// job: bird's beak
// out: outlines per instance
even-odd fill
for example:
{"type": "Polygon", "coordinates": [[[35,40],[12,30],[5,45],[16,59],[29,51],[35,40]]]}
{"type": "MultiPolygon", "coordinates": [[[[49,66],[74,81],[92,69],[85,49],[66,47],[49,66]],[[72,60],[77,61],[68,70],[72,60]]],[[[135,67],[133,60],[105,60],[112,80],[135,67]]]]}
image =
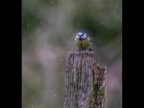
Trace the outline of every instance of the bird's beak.
{"type": "Polygon", "coordinates": [[[82,40],[81,36],[79,39],[80,40],[82,40]]]}

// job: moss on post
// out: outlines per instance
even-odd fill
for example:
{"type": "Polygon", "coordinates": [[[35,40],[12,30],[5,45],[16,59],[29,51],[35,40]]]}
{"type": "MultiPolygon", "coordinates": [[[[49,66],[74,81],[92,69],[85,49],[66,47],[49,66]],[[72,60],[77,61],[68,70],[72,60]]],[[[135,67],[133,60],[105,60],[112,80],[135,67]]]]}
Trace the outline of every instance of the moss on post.
{"type": "Polygon", "coordinates": [[[80,51],[76,52],[69,52],[66,58],[65,80],[65,95],[64,104],[64,108],[106,108],[106,102],[105,97],[106,99],[105,92],[106,84],[105,79],[105,75],[106,69],[102,67],[100,67],[96,61],[96,53],[92,51],[80,51]]]}

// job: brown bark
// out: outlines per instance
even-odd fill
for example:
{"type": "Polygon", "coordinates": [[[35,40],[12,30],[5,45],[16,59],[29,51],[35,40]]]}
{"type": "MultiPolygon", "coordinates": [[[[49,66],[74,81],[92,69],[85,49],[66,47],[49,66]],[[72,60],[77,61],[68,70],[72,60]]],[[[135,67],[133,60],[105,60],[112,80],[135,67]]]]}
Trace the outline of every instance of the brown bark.
{"type": "Polygon", "coordinates": [[[64,104],[64,108],[106,108],[106,102],[105,97],[106,99],[105,92],[106,85],[105,80],[105,75],[106,69],[102,67],[100,67],[96,61],[96,53],[92,51],[80,51],[76,52],[69,52],[66,58],[66,62],[65,79],[65,95],[64,104]]]}

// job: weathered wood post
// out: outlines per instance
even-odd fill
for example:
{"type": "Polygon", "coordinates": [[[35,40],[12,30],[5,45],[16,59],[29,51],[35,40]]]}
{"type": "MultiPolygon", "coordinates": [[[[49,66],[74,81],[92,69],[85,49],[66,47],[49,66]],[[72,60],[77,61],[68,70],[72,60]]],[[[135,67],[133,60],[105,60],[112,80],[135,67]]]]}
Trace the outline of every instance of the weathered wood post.
{"type": "Polygon", "coordinates": [[[64,108],[106,108],[106,86],[105,74],[106,70],[104,67],[100,67],[96,61],[96,53],[92,51],[79,51],[75,52],[69,52],[66,58],[65,80],[65,95],[64,104],[64,108]]]}

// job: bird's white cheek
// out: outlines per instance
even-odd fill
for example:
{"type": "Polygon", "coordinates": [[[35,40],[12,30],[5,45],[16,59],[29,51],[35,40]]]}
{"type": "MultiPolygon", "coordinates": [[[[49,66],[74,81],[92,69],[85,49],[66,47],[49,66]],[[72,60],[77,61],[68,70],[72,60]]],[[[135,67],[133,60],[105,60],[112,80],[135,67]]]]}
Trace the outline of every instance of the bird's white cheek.
{"type": "Polygon", "coordinates": [[[88,36],[84,35],[83,34],[82,39],[86,39],[86,37],[88,36]]]}
{"type": "Polygon", "coordinates": [[[78,40],[80,38],[77,34],[76,37],[78,40]]]}

